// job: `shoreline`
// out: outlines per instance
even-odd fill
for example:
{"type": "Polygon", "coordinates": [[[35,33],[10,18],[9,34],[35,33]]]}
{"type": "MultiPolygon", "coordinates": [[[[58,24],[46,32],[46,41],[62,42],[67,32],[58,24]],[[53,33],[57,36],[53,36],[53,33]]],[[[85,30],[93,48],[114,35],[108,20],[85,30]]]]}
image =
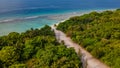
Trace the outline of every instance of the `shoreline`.
{"type": "Polygon", "coordinates": [[[38,29],[42,28],[45,24],[51,26],[55,25],[53,24],[59,25],[59,23],[61,23],[65,21],[70,19],[71,17],[84,15],[85,14],[89,14],[89,13],[94,11],[99,12],[107,11],[108,10],[113,11],[117,9],[104,9],[98,10],[100,9],[96,10],[98,9],[94,10],[87,10],[83,12],[84,11],[74,11],[66,13],[57,14],[53,15],[49,15],[43,18],[44,19],[46,20],[44,24],[44,20],[43,22],[35,23],[37,22],[33,23],[35,22],[28,22],[31,21],[34,19],[37,19],[33,21],[37,21],[37,20],[39,16],[26,17],[26,21],[25,19],[26,22],[16,23],[20,21],[18,19],[14,21],[16,21],[16,22],[9,26],[8,25],[11,24],[11,23],[12,22],[4,23],[0,23],[1,25],[1,29],[0,27],[1,31],[0,36],[4,36],[9,34],[11,32],[16,32],[20,33],[25,32],[25,31],[31,29],[29,28],[34,28],[34,29],[38,28],[38,29]],[[3,27],[3,26],[7,26],[9,27],[7,28],[11,28],[8,30],[3,27]],[[13,25],[16,25],[18,24],[18,26],[13,27],[13,25]],[[40,26],[39,28],[38,25],[40,24],[43,24],[41,25],[40,26]],[[36,26],[37,24],[37,28],[36,26]],[[55,22],[52,22],[53,21],[55,22]],[[25,27],[26,26],[28,27],[25,27]],[[18,29],[15,29],[16,28],[18,29]]]}
{"type": "Polygon", "coordinates": [[[45,18],[51,20],[64,20],[64,19],[76,16],[80,16],[84,14],[87,14],[94,11],[99,12],[106,11],[107,10],[111,10],[112,11],[116,9],[94,9],[92,10],[79,10],[71,11],[63,13],[54,14],[50,14],[46,15],[47,14],[43,15],[36,15],[23,17],[17,18],[12,18],[4,19],[0,20],[0,23],[5,23],[16,22],[23,21],[36,19],[41,18],[45,18]]]}
{"type": "MultiPolygon", "coordinates": [[[[115,11],[117,9],[105,9],[101,10],[92,10],[84,12],[80,13],[82,12],[78,12],[74,13],[74,12],[72,13],[76,15],[68,15],[70,16],[65,19],[58,22],[54,24],[50,25],[50,27],[54,27],[54,25],[58,26],[60,23],[65,22],[65,21],[70,19],[72,17],[77,16],[81,16],[85,14],[88,14],[95,11],[96,12],[100,13],[106,11],[115,11]]],[[[68,12],[68,14],[69,14],[69,13],[68,12]]],[[[54,20],[54,17],[53,18],[54,20]]]]}

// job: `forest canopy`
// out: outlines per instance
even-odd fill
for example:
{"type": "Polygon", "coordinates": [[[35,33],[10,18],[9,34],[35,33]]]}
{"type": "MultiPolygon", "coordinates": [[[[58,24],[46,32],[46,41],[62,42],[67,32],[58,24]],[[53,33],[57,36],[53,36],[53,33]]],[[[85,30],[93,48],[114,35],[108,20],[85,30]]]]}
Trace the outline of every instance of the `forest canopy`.
{"type": "Polygon", "coordinates": [[[62,44],[58,43],[55,37],[55,35],[53,31],[52,32],[51,27],[47,26],[47,25],[40,29],[32,29],[25,31],[27,32],[21,33],[13,32],[6,36],[1,36],[0,39],[0,68],[70,68],[68,67],[77,68],[81,68],[81,62],[79,58],[73,48],[67,48],[62,44]]]}
{"type": "Polygon", "coordinates": [[[94,56],[102,61],[108,65],[112,68],[119,68],[120,66],[120,36],[120,9],[118,9],[114,11],[104,11],[100,13],[96,12],[92,12],[88,14],[83,14],[85,15],[73,17],[66,21],[61,23],[57,26],[57,29],[62,31],[66,33],[67,35],[67,36],[71,37],[71,39],[75,42],[79,44],[92,54],[94,56]]]}

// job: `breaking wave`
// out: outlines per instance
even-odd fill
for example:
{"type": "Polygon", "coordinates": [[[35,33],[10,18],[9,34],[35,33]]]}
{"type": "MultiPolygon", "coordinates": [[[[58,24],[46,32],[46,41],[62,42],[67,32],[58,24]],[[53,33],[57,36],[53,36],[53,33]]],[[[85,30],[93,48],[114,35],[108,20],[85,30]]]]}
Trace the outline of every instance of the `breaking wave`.
{"type": "Polygon", "coordinates": [[[29,17],[21,18],[10,19],[0,20],[0,23],[5,23],[14,22],[23,21],[36,19],[41,18],[46,18],[48,16],[33,16],[29,17]]]}

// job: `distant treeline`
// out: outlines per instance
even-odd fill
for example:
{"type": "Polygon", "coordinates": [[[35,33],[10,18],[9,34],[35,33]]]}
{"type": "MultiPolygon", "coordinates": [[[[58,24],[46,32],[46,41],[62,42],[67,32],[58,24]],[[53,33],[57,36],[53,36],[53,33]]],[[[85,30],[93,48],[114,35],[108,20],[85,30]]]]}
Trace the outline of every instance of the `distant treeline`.
{"type": "Polygon", "coordinates": [[[73,48],[67,48],[63,45],[65,44],[59,44],[56,40],[54,32],[50,29],[52,28],[50,27],[46,25],[46,26],[40,29],[34,29],[28,30],[25,32],[20,34],[15,32],[10,33],[9,35],[0,37],[0,68],[81,68],[81,62],[74,50],[73,48]]]}
{"type": "Polygon", "coordinates": [[[66,21],[59,24],[57,28],[57,29],[62,31],[66,33],[67,35],[67,36],[71,37],[73,41],[79,44],[87,50],[94,56],[102,61],[108,65],[112,68],[119,68],[120,66],[120,9],[118,9],[114,11],[104,11],[100,13],[96,12],[92,12],[88,14],[83,14],[85,15],[73,17],[66,21]]]}

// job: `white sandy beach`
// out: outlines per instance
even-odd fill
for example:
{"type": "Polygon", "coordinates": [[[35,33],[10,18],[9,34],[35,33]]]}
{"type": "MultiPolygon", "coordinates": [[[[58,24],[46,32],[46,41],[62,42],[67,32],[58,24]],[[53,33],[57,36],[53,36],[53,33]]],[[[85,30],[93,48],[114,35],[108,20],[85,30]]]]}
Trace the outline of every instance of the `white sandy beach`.
{"type": "MultiPolygon", "coordinates": [[[[59,25],[59,23],[63,22],[67,20],[72,17],[76,16],[80,16],[86,14],[88,14],[94,11],[99,12],[99,13],[105,11],[110,11],[108,10],[113,11],[117,9],[108,9],[104,10],[93,10],[81,12],[82,11],[72,12],[73,13],[60,14],[48,16],[48,19],[56,20],[60,20],[56,23],[54,24],[59,25]]],[[[52,27],[55,25],[53,24],[54,25],[49,25],[52,27]]]]}

